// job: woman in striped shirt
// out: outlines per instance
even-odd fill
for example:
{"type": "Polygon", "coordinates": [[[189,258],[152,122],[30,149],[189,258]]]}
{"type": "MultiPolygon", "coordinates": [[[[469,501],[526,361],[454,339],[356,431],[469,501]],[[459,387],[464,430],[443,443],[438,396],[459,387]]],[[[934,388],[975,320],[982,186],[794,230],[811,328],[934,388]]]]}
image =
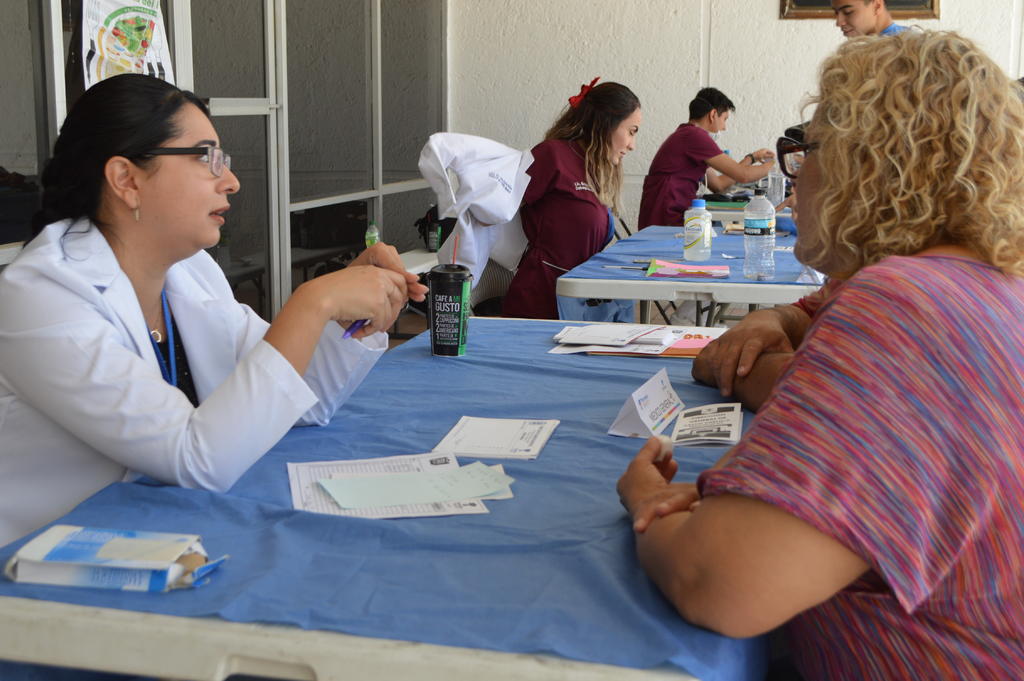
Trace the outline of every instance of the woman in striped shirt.
{"type": "Polygon", "coordinates": [[[891,38],[851,40],[823,63],[817,105],[808,133],[810,152],[800,174],[798,258],[816,269],[848,281],[815,317],[807,335],[741,442],[697,482],[701,503],[691,506],[690,486],[670,482],[676,465],[653,438],[639,453],[618,484],[622,501],[633,517],[641,563],[682,615],[692,622],[734,636],[753,636],[785,624],[795,665],[807,681],[882,679],[1019,679],[1024,661],[1024,294],[1024,106],[1012,81],[977,46],[953,33],[907,32],[891,38]]]}

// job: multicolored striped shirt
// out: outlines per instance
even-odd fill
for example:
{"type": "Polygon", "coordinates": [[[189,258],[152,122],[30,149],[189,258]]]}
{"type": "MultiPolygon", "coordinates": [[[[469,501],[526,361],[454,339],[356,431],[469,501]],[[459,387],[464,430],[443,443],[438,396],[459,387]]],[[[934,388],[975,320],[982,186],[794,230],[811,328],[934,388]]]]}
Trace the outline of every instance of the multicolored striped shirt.
{"type": "Polygon", "coordinates": [[[943,256],[891,257],[856,274],[825,304],[796,355],[723,469],[705,472],[699,483],[704,495],[734,493],[759,499],[785,510],[834,538],[868,562],[872,570],[822,604],[803,612],[787,624],[794,660],[807,681],[862,681],[872,679],[985,680],[1022,678],[1024,669],[1024,281],[971,259],[943,256]]]}
{"type": "Polygon", "coordinates": [[[827,300],[838,292],[845,280],[829,277],[820,289],[801,298],[792,305],[801,310],[809,317],[813,318],[818,312],[827,300]]]}

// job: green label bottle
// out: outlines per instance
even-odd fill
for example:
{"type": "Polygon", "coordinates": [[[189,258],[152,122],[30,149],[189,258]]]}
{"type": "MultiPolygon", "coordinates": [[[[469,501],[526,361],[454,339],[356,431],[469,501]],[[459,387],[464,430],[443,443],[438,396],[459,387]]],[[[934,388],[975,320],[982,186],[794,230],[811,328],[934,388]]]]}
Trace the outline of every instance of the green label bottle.
{"type": "Polygon", "coordinates": [[[370,221],[369,225],[365,233],[365,243],[366,247],[372,246],[380,241],[380,233],[375,221],[370,221]]]}

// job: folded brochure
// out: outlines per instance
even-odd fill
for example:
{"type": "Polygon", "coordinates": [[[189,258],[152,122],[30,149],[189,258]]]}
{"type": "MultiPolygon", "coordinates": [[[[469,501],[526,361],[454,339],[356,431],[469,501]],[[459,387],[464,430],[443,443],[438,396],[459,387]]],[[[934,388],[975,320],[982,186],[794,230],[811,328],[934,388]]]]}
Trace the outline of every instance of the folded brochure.
{"type": "Polygon", "coordinates": [[[207,578],[228,556],[210,562],[198,535],[55,525],[25,544],[6,564],[5,573],[12,581],[45,584],[90,587],[134,591],[163,592],[171,589],[201,586],[207,578]]]}

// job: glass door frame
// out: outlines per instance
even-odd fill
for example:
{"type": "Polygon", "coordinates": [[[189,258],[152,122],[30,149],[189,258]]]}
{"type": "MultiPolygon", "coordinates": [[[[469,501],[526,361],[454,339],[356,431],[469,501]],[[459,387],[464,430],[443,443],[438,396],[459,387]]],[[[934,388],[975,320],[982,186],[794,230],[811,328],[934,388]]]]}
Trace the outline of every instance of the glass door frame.
{"type": "MultiPolygon", "coordinates": [[[[381,55],[381,0],[367,0],[370,14],[369,63],[372,152],[372,188],[305,201],[290,202],[287,91],[286,0],[263,0],[264,20],[264,47],[267,96],[262,98],[210,98],[211,116],[263,116],[267,119],[268,223],[270,231],[268,242],[270,313],[275,316],[291,293],[291,212],[353,201],[368,201],[373,218],[380,220],[385,196],[430,188],[424,179],[385,183],[383,179],[383,161],[381,55]]],[[[61,0],[41,0],[39,19],[42,23],[41,53],[44,80],[45,120],[37,122],[41,158],[48,158],[67,110],[61,0]]],[[[173,56],[177,86],[192,90],[194,82],[191,0],[163,0],[168,19],[168,36],[173,56]]],[[[442,46],[441,51],[441,130],[448,129],[448,0],[443,0],[441,7],[442,46]]]]}
{"type": "MultiPolygon", "coordinates": [[[[431,188],[425,179],[416,179],[385,183],[383,177],[383,126],[382,41],[381,0],[366,0],[369,6],[370,22],[368,78],[371,85],[368,102],[370,108],[372,161],[371,188],[364,190],[287,203],[288,212],[311,209],[357,201],[367,201],[371,218],[380,222],[383,215],[383,204],[385,196],[431,188]]],[[[441,75],[440,102],[441,122],[440,131],[446,131],[448,127],[448,49],[447,42],[448,30],[449,0],[444,0],[441,5],[441,17],[442,43],[440,71],[441,75]]],[[[288,176],[286,171],[284,176],[285,198],[290,197],[287,184],[288,176]]],[[[388,240],[387,226],[383,225],[382,239],[388,240]]],[[[283,166],[287,166],[288,155],[285,148],[283,156],[283,166]]],[[[282,224],[289,225],[289,216],[285,214],[282,224]]],[[[287,144],[287,134],[282,137],[287,144]]],[[[284,34],[280,44],[284,46],[284,34]]]]}
{"type": "MultiPolygon", "coordinates": [[[[271,318],[278,312],[290,293],[290,286],[284,287],[285,279],[290,280],[290,233],[280,226],[288,224],[287,205],[280,200],[288,195],[287,154],[287,120],[282,102],[286,101],[286,80],[284,44],[285,8],[286,0],[263,0],[264,28],[265,91],[267,96],[260,98],[209,98],[209,107],[212,118],[232,116],[264,116],[266,120],[266,136],[268,199],[268,262],[270,270],[268,280],[271,318]]],[[[194,76],[191,7],[192,0],[164,0],[169,4],[173,51],[177,83],[182,89],[194,90],[194,76]]]]}

